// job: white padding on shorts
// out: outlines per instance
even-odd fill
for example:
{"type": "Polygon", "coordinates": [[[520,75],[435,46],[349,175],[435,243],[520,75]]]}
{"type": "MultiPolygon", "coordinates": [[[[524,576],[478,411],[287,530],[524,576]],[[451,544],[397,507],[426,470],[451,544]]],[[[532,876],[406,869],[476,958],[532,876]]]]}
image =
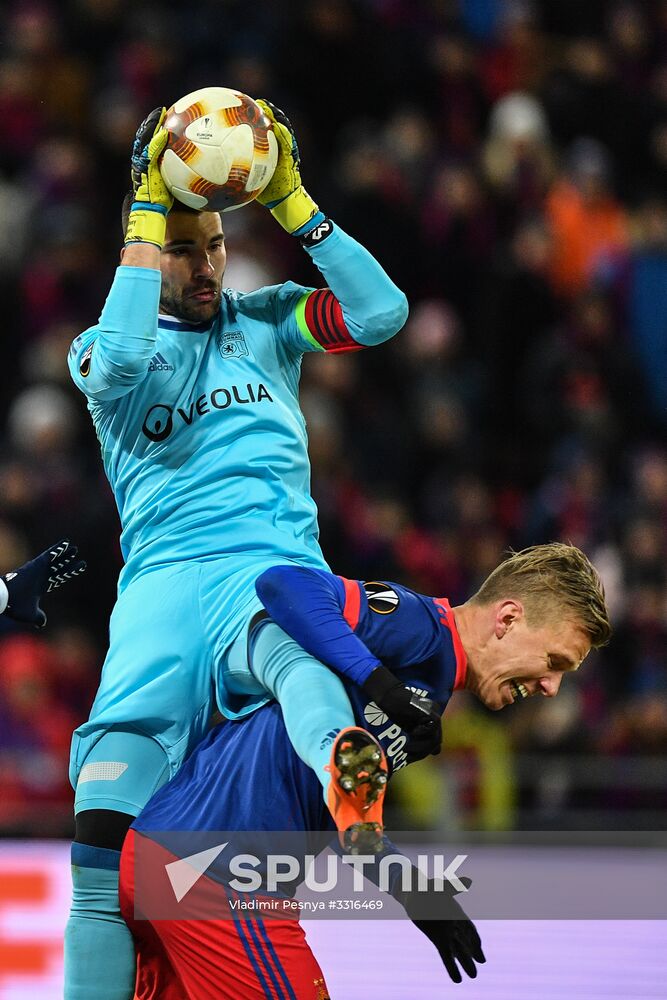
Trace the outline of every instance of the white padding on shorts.
{"type": "Polygon", "coordinates": [[[80,773],[78,780],[78,784],[89,781],[102,780],[111,781],[116,780],[129,768],[127,763],[108,761],[110,762],[92,762],[84,765],[80,773]]]}

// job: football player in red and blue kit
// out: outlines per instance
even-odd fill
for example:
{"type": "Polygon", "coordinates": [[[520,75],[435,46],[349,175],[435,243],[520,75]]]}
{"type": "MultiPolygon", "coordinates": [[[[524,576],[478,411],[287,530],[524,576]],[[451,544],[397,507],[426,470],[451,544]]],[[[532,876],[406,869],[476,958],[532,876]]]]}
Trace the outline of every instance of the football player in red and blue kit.
{"type": "MultiPolygon", "coordinates": [[[[213,730],[184,765],[179,775],[153,797],[134,823],[126,841],[121,862],[121,905],[138,945],[138,1000],[228,997],[235,1000],[266,997],[317,1000],[327,996],[323,975],[297,919],[160,920],[154,922],[134,919],[134,863],[137,850],[144,864],[144,853],[135,838],[155,837],[154,831],[195,830],[335,830],[317,775],[295,754],[287,735],[278,703],[258,709],[247,721],[224,723],[213,730]]],[[[318,571],[303,575],[286,565],[261,575],[257,587],[260,598],[297,632],[320,631],[347,656],[345,637],[334,633],[337,622],[355,640],[350,669],[359,679],[376,669],[379,661],[363,644],[368,643],[397,670],[394,679],[409,702],[413,692],[431,700],[441,713],[455,687],[464,684],[465,658],[447,602],[437,603],[397,585],[361,584],[318,571]],[[294,613],[279,605],[286,595],[300,610],[294,613]],[[326,606],[330,621],[321,613],[326,606]]],[[[358,725],[372,731],[385,752],[389,774],[439,746],[439,734],[427,722],[412,743],[400,725],[377,709],[364,721],[369,697],[349,676],[344,680],[358,725]]],[[[424,921],[423,929],[437,944],[454,977],[459,976],[455,958],[470,976],[476,975],[475,961],[484,961],[477,932],[459,909],[460,921],[424,921]]],[[[175,858],[159,851],[157,872],[175,858]]],[[[268,615],[255,624],[251,641],[256,640],[268,615]]]]}
{"type": "MultiPolygon", "coordinates": [[[[455,689],[466,687],[491,709],[537,694],[554,697],[564,674],[577,669],[591,648],[606,643],[611,631],[600,578],[584,554],[572,546],[553,543],[510,555],[467,603],[453,609],[445,599],[424,596],[395,583],[350,581],[320,570],[291,566],[277,566],[260,575],[256,589],[267,613],[253,624],[248,660],[266,622],[272,621],[341,676],[354,710],[359,733],[371,733],[382,749],[388,775],[440,747],[431,716],[442,713],[455,689]]],[[[139,946],[138,1000],[205,1000],[209,998],[317,1000],[328,997],[323,977],[297,919],[144,920],[135,915],[135,853],[153,831],[211,831],[334,830],[334,823],[315,773],[296,754],[287,737],[279,705],[274,702],[240,722],[226,722],[212,730],[171,782],[158,791],[132,825],[121,858],[121,895],[123,912],[139,946]]],[[[471,978],[484,958],[476,929],[451,895],[443,896],[443,920],[412,920],[434,942],[453,981],[462,981],[457,962],[471,978]]],[[[335,774],[336,746],[349,737],[350,730],[335,735],[331,774],[335,774]]],[[[411,917],[412,898],[395,893],[411,917]]],[[[164,864],[174,859],[164,846],[158,845],[164,864]]],[[[338,796],[346,798],[346,786],[338,779],[338,796]]],[[[199,891],[206,892],[209,879],[201,878],[199,891]]]]}

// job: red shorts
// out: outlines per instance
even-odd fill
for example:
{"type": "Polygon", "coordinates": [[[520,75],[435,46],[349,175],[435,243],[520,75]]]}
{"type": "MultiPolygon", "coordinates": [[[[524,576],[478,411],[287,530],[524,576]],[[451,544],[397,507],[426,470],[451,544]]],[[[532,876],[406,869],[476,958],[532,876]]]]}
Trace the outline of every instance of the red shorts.
{"type": "MultiPolygon", "coordinates": [[[[330,1000],[322,972],[308,944],[298,918],[237,918],[202,920],[198,919],[138,919],[135,915],[135,848],[140,834],[130,830],[124,844],[120,869],[120,899],[123,916],[133,934],[137,949],[137,980],[135,1000],[330,1000]]],[[[207,907],[207,895],[220,913],[221,886],[203,875],[189,893],[189,906],[207,907]]],[[[151,872],[155,858],[155,882],[166,881],[164,865],[176,859],[169,852],[151,843],[151,872]]],[[[163,884],[155,890],[165,892],[163,884]]]]}

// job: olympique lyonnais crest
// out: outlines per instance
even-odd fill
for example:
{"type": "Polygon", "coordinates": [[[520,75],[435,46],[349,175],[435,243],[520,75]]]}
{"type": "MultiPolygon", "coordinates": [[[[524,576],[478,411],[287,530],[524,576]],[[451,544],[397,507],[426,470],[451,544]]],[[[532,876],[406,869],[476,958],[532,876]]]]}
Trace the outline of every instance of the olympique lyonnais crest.
{"type": "Polygon", "coordinates": [[[371,610],[379,614],[389,614],[396,610],[400,602],[398,594],[390,587],[386,583],[373,582],[365,582],[363,586],[368,600],[368,605],[371,610]]]}
{"type": "Polygon", "coordinates": [[[223,359],[230,358],[236,358],[244,356],[248,356],[249,352],[247,346],[244,335],[238,330],[222,331],[216,336],[217,344],[220,354],[223,359]]]}

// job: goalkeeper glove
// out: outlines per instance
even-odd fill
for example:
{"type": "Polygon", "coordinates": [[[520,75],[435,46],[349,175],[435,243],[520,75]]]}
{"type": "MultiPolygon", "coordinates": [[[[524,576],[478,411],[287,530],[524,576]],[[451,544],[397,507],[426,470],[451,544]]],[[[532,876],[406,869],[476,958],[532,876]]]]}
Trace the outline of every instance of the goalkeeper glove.
{"type": "Polygon", "coordinates": [[[287,116],[283,112],[268,101],[260,99],[257,102],[272,123],[279,150],[277,164],[272,179],[257,199],[259,203],[268,208],[273,216],[290,235],[304,236],[326,219],[302,185],[300,171],[300,157],[295,134],[287,116]]]}
{"type": "MultiPolygon", "coordinates": [[[[486,961],[481,945],[480,937],[474,925],[458,902],[454,898],[455,888],[447,881],[443,889],[436,889],[435,880],[429,880],[427,891],[413,889],[404,892],[399,886],[392,894],[404,907],[413,924],[428,937],[436,947],[451,980],[455,983],[462,983],[462,976],[456,962],[470,978],[477,978],[476,962],[482,964],[486,961]],[[414,913],[423,912],[425,906],[438,907],[438,919],[425,919],[416,917],[414,913]]],[[[413,865],[411,885],[418,885],[416,870],[413,865]]],[[[472,884],[469,878],[461,878],[467,889],[472,884]]]]}
{"type": "Polygon", "coordinates": [[[77,559],[78,549],[65,539],[55,544],[31,561],[25,564],[15,571],[0,577],[7,589],[8,600],[5,612],[7,616],[18,622],[30,624],[41,629],[46,624],[47,618],[40,606],[40,600],[43,596],[67,581],[83,573],[86,568],[86,562],[77,559]]]}
{"type": "Polygon", "coordinates": [[[409,689],[385,666],[377,666],[362,686],[364,693],[395,723],[410,732],[416,727],[427,723],[436,724],[439,731],[441,724],[441,714],[433,700],[418,695],[409,689]]]}
{"type": "Polygon", "coordinates": [[[166,217],[173,204],[174,198],[167,188],[159,169],[159,161],[169,139],[169,134],[163,126],[166,108],[155,108],[138,128],[133,145],[131,160],[131,172],[133,199],[125,239],[125,245],[133,243],[151,243],[161,249],[164,243],[166,228],[166,217]]]}

